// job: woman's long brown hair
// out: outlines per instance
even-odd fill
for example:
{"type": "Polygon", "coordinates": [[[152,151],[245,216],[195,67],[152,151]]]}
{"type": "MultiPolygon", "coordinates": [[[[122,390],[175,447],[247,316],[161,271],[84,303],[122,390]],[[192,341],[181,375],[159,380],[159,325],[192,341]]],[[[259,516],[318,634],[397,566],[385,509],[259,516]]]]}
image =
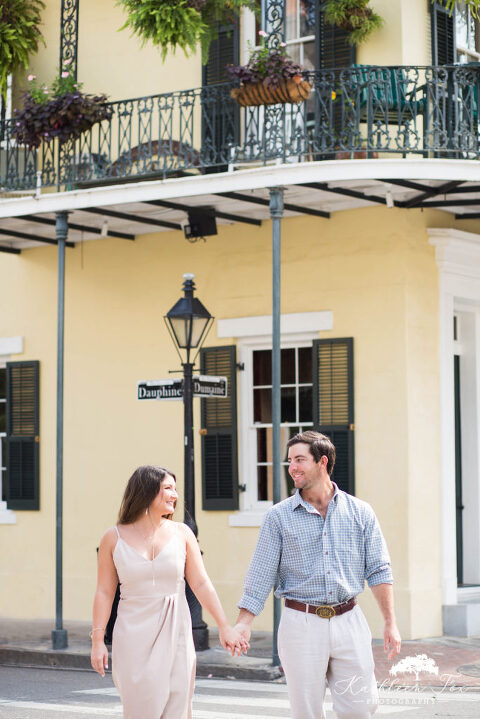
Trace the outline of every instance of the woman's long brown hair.
{"type": "MultiPolygon", "coordinates": [[[[146,465],[137,468],[128,481],[122,500],[119,512],[118,521],[119,524],[132,524],[145,512],[157,495],[165,478],[170,475],[176,482],[176,476],[169,470],[163,467],[146,465]]],[[[170,520],[172,515],[167,515],[170,520]]]]}

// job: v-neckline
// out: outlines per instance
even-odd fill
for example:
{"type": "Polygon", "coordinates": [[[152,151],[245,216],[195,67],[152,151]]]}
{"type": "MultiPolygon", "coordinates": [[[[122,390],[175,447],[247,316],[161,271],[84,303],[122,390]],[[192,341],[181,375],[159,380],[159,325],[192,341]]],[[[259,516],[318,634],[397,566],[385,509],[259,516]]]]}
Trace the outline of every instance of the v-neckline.
{"type": "Polygon", "coordinates": [[[148,559],[144,556],[137,550],[119,535],[118,534],[118,539],[121,541],[138,556],[147,562],[151,563],[156,560],[176,536],[176,533],[173,533],[169,540],[166,542],[153,559],[148,559]]]}

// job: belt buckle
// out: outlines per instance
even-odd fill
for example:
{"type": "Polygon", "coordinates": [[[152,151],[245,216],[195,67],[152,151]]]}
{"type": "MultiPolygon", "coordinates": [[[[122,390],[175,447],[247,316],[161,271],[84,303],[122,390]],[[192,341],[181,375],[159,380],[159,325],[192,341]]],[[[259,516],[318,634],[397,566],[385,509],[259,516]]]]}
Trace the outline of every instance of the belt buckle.
{"type": "Polygon", "coordinates": [[[326,618],[329,619],[334,616],[336,614],[335,610],[333,606],[326,605],[317,606],[315,611],[316,615],[322,618],[326,618]]]}

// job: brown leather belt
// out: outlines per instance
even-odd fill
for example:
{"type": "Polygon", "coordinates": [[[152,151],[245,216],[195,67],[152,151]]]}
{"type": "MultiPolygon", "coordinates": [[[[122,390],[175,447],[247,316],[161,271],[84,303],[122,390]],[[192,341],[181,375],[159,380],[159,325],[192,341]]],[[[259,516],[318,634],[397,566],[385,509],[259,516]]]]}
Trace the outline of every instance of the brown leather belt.
{"type": "Polygon", "coordinates": [[[337,615],[340,615],[351,610],[357,604],[355,597],[341,604],[333,605],[323,605],[317,606],[308,604],[308,605],[298,601],[289,599],[285,599],[285,607],[304,612],[306,612],[308,607],[308,612],[316,615],[322,618],[330,618],[337,615]]]}

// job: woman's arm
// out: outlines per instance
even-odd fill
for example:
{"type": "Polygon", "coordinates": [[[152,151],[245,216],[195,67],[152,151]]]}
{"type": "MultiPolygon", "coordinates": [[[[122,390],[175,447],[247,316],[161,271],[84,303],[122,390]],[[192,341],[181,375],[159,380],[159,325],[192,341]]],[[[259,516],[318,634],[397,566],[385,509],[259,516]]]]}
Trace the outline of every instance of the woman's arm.
{"type": "Polygon", "coordinates": [[[118,581],[118,577],[113,560],[113,550],[116,544],[117,534],[112,527],[102,537],[98,553],[98,571],[97,586],[93,604],[92,637],[91,666],[101,675],[105,677],[105,671],[108,667],[108,651],[104,642],[105,629],[109,619],[118,581]]]}
{"type": "Polygon", "coordinates": [[[206,572],[196,537],[186,525],[179,524],[184,532],[186,540],[186,554],[185,577],[190,587],[202,606],[211,614],[219,629],[219,637],[223,648],[228,649],[233,656],[235,652],[239,655],[249,647],[248,642],[235,630],[229,624],[224,611],[214,587],[206,572]]]}

